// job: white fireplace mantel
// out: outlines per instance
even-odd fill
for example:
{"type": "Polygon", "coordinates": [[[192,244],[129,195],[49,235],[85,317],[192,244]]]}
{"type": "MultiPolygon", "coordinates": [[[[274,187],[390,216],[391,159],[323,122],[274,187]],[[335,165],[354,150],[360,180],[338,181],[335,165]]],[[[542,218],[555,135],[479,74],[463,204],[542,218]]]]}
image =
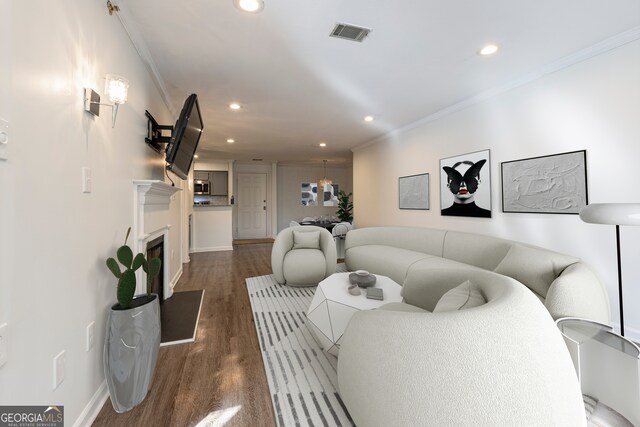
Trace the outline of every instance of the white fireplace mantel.
{"type": "MultiPolygon", "coordinates": [[[[134,222],[133,226],[134,244],[135,253],[145,251],[148,242],[160,236],[164,236],[164,252],[163,267],[164,287],[163,291],[165,299],[171,296],[173,292],[171,281],[169,264],[172,251],[172,243],[169,237],[170,223],[170,205],[175,193],[182,189],[172,186],[160,180],[133,180],[134,208],[133,216],[134,222]]],[[[137,271],[138,286],[137,293],[145,292],[145,288],[142,273],[137,271]]]]}
{"type": "Polygon", "coordinates": [[[181,189],[170,185],[160,180],[134,180],[133,183],[137,190],[138,198],[138,203],[141,205],[169,205],[171,200],[172,195],[181,190],[181,189]]]}

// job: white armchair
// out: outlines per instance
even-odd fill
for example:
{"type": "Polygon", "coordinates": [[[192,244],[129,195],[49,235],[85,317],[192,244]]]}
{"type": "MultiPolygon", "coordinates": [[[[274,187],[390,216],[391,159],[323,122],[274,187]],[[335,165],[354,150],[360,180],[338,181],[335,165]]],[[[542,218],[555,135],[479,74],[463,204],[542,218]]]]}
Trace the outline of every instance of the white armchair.
{"type": "Polygon", "coordinates": [[[273,275],[278,283],[293,286],[314,286],[336,271],[337,259],[335,243],[331,234],[324,228],[313,226],[293,226],[282,230],[277,236],[273,245],[271,257],[273,275]]]}
{"type": "Polygon", "coordinates": [[[343,337],[338,362],[338,379],[340,395],[356,425],[367,426],[517,426],[586,426],[586,421],[580,388],[569,354],[561,335],[545,307],[526,287],[513,279],[487,271],[452,269],[434,269],[423,284],[414,283],[402,289],[406,304],[390,304],[375,310],[357,312],[352,318],[343,337]],[[430,312],[443,294],[468,280],[478,287],[486,303],[476,307],[456,311],[430,312]]]}

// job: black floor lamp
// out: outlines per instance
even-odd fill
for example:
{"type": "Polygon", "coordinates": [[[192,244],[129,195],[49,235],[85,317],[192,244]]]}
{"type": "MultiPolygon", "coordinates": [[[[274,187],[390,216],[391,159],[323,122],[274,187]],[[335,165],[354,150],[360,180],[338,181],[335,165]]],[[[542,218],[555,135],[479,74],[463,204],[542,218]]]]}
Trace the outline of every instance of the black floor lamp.
{"type": "Polygon", "coordinates": [[[622,287],[622,272],[620,252],[620,225],[640,226],[640,203],[599,203],[597,204],[590,204],[580,211],[580,218],[585,222],[589,223],[615,225],[616,229],[617,262],[620,322],[621,335],[624,336],[623,296],[622,287]]]}

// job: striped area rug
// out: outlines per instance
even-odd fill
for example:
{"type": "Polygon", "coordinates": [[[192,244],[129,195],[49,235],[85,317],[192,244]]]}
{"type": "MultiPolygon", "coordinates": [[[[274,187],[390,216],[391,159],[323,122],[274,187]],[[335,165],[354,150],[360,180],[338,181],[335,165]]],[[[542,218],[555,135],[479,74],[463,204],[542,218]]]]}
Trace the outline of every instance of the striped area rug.
{"type": "Polygon", "coordinates": [[[277,284],[272,275],[268,275],[246,279],[251,304],[277,422],[278,426],[350,426],[354,425],[337,392],[337,359],[323,351],[314,339],[306,325],[306,312],[315,292],[316,287],[297,288],[277,284]]]}

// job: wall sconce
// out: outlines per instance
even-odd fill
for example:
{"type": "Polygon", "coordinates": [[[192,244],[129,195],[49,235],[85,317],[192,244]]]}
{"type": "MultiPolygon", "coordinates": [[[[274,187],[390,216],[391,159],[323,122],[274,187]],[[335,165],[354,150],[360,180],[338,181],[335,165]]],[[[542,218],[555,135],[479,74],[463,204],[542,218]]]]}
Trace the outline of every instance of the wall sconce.
{"type": "Polygon", "coordinates": [[[116,75],[106,75],[105,96],[109,99],[110,104],[101,103],[99,94],[90,88],[85,88],[84,110],[94,115],[99,116],[100,105],[110,106],[112,109],[112,129],[115,125],[119,105],[124,104],[127,100],[129,83],[127,79],[116,75]]]}

